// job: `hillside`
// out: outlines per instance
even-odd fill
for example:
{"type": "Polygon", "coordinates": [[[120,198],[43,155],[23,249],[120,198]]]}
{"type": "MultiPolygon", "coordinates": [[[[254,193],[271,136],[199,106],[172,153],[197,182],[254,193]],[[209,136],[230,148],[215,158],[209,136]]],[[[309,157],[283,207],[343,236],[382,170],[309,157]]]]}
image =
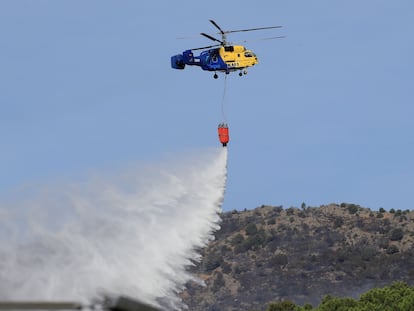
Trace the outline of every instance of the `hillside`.
{"type": "Polygon", "coordinates": [[[203,260],[190,270],[205,281],[206,286],[190,283],[182,294],[182,298],[192,311],[263,310],[269,302],[288,299],[299,305],[309,303],[316,306],[326,294],[341,297],[348,296],[355,297],[369,289],[390,284],[394,281],[400,280],[411,284],[414,279],[414,211],[372,211],[354,204],[341,203],[317,207],[288,208],[273,206],[264,206],[251,210],[226,212],[221,215],[222,219],[221,229],[216,234],[216,239],[210,243],[206,249],[202,250],[203,260]]]}

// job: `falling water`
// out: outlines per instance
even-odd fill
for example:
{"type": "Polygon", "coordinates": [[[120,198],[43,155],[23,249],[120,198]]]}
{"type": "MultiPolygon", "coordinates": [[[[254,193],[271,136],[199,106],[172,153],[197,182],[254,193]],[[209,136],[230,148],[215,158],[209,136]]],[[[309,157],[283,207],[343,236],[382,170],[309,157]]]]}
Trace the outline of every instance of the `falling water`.
{"type": "Polygon", "coordinates": [[[219,228],[219,215],[224,195],[226,180],[227,148],[219,148],[192,154],[167,163],[135,166],[116,172],[85,178],[81,181],[72,181],[42,187],[36,186],[36,194],[21,193],[18,198],[0,203],[0,300],[60,300],[87,303],[103,295],[125,295],[155,305],[161,300],[167,303],[169,309],[181,309],[181,304],[177,294],[188,280],[198,280],[186,271],[186,267],[201,258],[196,251],[214,237],[213,232],[219,228]]]}

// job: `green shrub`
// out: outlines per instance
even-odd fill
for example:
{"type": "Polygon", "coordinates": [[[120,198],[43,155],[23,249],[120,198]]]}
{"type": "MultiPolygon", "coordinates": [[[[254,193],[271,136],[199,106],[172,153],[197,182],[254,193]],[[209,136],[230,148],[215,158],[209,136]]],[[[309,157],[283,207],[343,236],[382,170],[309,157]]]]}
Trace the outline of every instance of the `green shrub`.
{"type": "Polygon", "coordinates": [[[206,256],[203,262],[204,267],[206,271],[210,271],[215,269],[215,268],[219,267],[221,262],[222,262],[222,258],[219,254],[215,253],[210,253],[210,254],[206,256]]]}
{"type": "Polygon", "coordinates": [[[294,214],[295,209],[292,207],[288,208],[286,211],[286,215],[289,216],[295,215],[294,214]]]}
{"type": "Polygon", "coordinates": [[[240,243],[242,244],[237,244],[234,248],[234,253],[236,254],[243,253],[247,251],[246,247],[244,243],[240,243]]]}
{"type": "Polygon", "coordinates": [[[395,228],[397,229],[393,229],[390,234],[390,240],[393,241],[398,241],[402,240],[402,239],[404,235],[404,233],[402,229],[400,228],[395,228]]]}
{"type": "Polygon", "coordinates": [[[412,311],[414,304],[414,286],[409,286],[403,282],[394,282],[391,286],[387,286],[382,288],[375,288],[368,291],[360,296],[359,301],[349,297],[339,298],[330,295],[325,296],[318,307],[314,308],[309,304],[305,304],[303,307],[297,306],[292,302],[288,300],[284,301],[270,303],[265,311],[303,311],[307,310],[322,311],[381,311],[385,310],[389,311],[393,310],[406,311],[412,311]]]}
{"type": "Polygon", "coordinates": [[[358,213],[356,212],[359,210],[359,206],[354,204],[349,204],[347,208],[349,213],[352,214],[358,213]]]}
{"type": "Polygon", "coordinates": [[[319,306],[317,310],[326,311],[346,311],[352,309],[358,306],[358,302],[353,299],[348,297],[344,298],[336,298],[329,295],[323,299],[323,300],[320,306],[319,306]]]}
{"type": "Polygon", "coordinates": [[[231,245],[234,246],[240,244],[244,241],[244,237],[243,235],[239,233],[240,234],[238,234],[231,239],[231,245]]]}
{"type": "Polygon", "coordinates": [[[232,271],[232,267],[231,264],[227,263],[228,262],[223,261],[221,265],[221,266],[223,273],[228,274],[232,271]]]}
{"type": "Polygon", "coordinates": [[[300,211],[299,210],[298,215],[300,218],[305,218],[306,217],[306,213],[304,211],[300,211]]]}
{"type": "Polygon", "coordinates": [[[221,288],[225,286],[225,282],[223,276],[224,275],[220,272],[217,272],[215,276],[217,276],[216,277],[213,282],[213,285],[212,290],[215,292],[219,291],[221,288]]]}
{"type": "Polygon", "coordinates": [[[334,224],[334,228],[338,228],[342,226],[344,222],[343,218],[341,217],[335,217],[334,224]]]}
{"type": "Polygon", "coordinates": [[[372,247],[369,246],[364,248],[361,251],[361,258],[366,261],[369,261],[375,257],[376,253],[376,249],[372,247]]]}
{"type": "Polygon", "coordinates": [[[276,223],[276,219],[274,218],[272,218],[268,220],[267,224],[270,225],[274,225],[276,223]]]}
{"type": "Polygon", "coordinates": [[[379,238],[379,239],[377,243],[378,247],[383,249],[387,249],[389,245],[389,239],[386,238],[386,237],[383,237],[379,238]]]}
{"type": "Polygon", "coordinates": [[[256,234],[258,230],[256,225],[253,223],[251,223],[246,226],[245,231],[246,235],[252,235],[256,234]]]}
{"type": "Polygon", "coordinates": [[[273,302],[269,304],[266,310],[267,311],[294,311],[296,307],[296,305],[292,302],[288,300],[284,300],[286,301],[277,302],[273,302]]]}
{"type": "Polygon", "coordinates": [[[399,251],[398,247],[395,245],[392,245],[388,246],[388,247],[386,251],[386,253],[391,255],[392,254],[398,253],[399,251]]]}
{"type": "Polygon", "coordinates": [[[276,266],[284,266],[288,264],[288,258],[286,254],[280,254],[282,253],[274,255],[272,259],[271,258],[271,263],[276,266]]]}

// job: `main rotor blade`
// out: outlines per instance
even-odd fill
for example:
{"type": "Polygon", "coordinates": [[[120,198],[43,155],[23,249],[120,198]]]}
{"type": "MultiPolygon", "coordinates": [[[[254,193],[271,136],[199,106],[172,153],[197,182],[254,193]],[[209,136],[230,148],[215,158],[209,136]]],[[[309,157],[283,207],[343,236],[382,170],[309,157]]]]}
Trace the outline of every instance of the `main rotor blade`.
{"type": "Polygon", "coordinates": [[[220,34],[224,34],[225,33],[218,25],[214,20],[210,19],[209,21],[222,33],[220,34]]]}
{"type": "Polygon", "coordinates": [[[226,31],[226,33],[242,32],[251,31],[262,30],[267,29],[282,28],[282,26],[269,26],[271,27],[266,27],[254,28],[246,29],[236,30],[226,31]]]}
{"type": "Polygon", "coordinates": [[[242,42],[244,43],[253,42],[267,40],[278,39],[282,38],[286,38],[286,36],[276,36],[274,37],[269,37],[263,38],[252,40],[243,40],[242,42]]]}
{"type": "Polygon", "coordinates": [[[190,49],[193,50],[201,50],[210,48],[215,47],[222,46],[220,45],[216,44],[218,45],[212,45],[198,48],[190,49]]]}
{"type": "Polygon", "coordinates": [[[222,41],[215,38],[205,33],[199,33],[202,35],[208,38],[213,41],[219,42],[219,43],[223,44],[223,43],[222,41]]]}
{"type": "Polygon", "coordinates": [[[186,39],[190,39],[199,38],[199,37],[198,33],[197,35],[188,35],[177,37],[175,38],[179,40],[186,39]]]}

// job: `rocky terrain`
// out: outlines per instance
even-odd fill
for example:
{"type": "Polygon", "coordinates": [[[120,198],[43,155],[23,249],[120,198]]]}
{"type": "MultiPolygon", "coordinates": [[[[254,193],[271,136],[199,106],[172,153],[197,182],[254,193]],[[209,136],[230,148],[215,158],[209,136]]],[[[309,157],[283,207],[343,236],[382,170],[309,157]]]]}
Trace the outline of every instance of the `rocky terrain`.
{"type": "Polygon", "coordinates": [[[274,301],[289,300],[299,305],[309,304],[316,305],[328,294],[340,297],[355,297],[369,289],[390,284],[398,280],[412,284],[414,279],[414,211],[386,210],[375,211],[352,204],[333,204],[317,207],[308,207],[303,203],[301,208],[284,208],[276,206],[262,206],[252,210],[226,212],[221,215],[222,219],[221,229],[215,234],[216,238],[202,252],[202,261],[189,269],[205,282],[205,287],[191,282],[181,296],[191,311],[265,310],[268,303],[274,301]]]}

